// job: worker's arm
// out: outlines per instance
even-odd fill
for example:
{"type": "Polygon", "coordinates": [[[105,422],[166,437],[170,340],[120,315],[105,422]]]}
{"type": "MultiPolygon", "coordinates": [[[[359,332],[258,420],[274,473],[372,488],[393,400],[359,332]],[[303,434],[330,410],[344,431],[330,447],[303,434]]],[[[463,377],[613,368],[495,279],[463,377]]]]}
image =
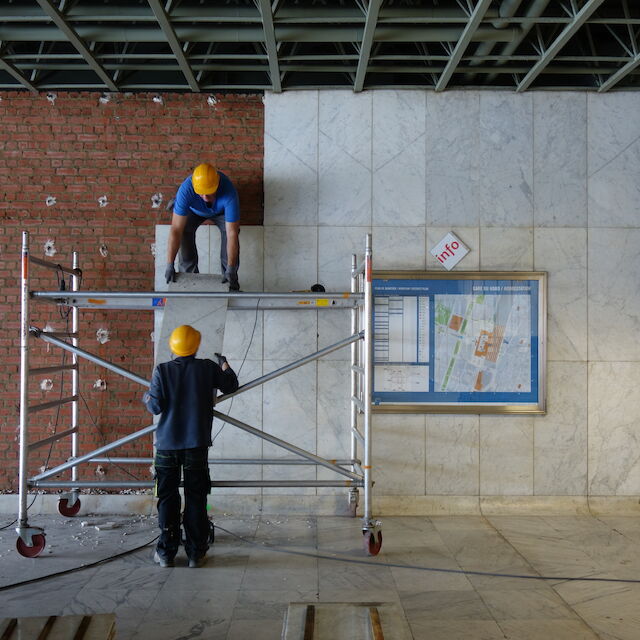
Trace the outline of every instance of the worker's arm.
{"type": "Polygon", "coordinates": [[[143,396],[143,401],[149,412],[155,415],[158,415],[163,412],[165,403],[163,398],[162,385],[159,369],[156,367],[153,373],[149,390],[143,396]]]}
{"type": "Polygon", "coordinates": [[[235,266],[237,269],[239,253],[239,242],[240,222],[225,222],[227,241],[227,262],[228,266],[235,266]]]}
{"type": "Polygon", "coordinates": [[[239,222],[225,222],[227,241],[227,267],[225,275],[229,283],[229,291],[238,291],[240,287],[238,279],[239,245],[239,231],[240,226],[239,222]]]}
{"type": "Polygon", "coordinates": [[[221,370],[221,375],[218,376],[218,388],[224,393],[231,393],[237,390],[239,385],[236,374],[230,366],[225,356],[216,352],[215,354],[218,365],[221,370]]]}
{"type": "Polygon", "coordinates": [[[167,247],[167,263],[165,271],[165,277],[167,284],[172,281],[175,281],[175,274],[174,261],[180,246],[183,233],[186,226],[187,216],[181,216],[174,213],[172,218],[167,247]]]}

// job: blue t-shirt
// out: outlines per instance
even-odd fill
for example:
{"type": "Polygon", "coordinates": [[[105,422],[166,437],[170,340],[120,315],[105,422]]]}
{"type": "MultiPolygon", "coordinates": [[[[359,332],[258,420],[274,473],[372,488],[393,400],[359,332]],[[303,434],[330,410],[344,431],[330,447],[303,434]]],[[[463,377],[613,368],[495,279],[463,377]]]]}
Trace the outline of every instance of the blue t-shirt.
{"type": "Polygon", "coordinates": [[[193,189],[192,176],[188,176],[179,187],[174,204],[174,213],[181,216],[187,216],[190,212],[208,219],[223,214],[226,222],[236,222],[240,220],[239,199],[235,187],[226,175],[218,171],[220,179],[219,185],[214,202],[210,204],[206,203],[193,189]]]}

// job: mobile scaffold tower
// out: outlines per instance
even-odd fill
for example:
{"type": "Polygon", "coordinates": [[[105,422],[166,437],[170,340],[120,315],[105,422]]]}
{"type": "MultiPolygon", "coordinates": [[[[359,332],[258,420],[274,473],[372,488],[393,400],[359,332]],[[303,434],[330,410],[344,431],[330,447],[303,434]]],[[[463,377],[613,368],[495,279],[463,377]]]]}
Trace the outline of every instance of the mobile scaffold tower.
{"type": "Polygon", "coordinates": [[[79,358],[85,359],[147,387],[151,381],[78,347],[80,308],[157,310],[169,298],[228,298],[228,310],[324,310],[347,309],[351,314],[351,336],[243,385],[235,392],[217,397],[216,405],[348,345],[351,351],[350,460],[325,459],[215,409],[214,417],[293,453],[296,458],[254,459],[211,459],[209,464],[258,465],[310,464],[324,467],[347,479],[339,480],[238,480],[212,481],[211,487],[347,487],[350,513],[355,516],[359,501],[359,488],[364,492],[362,519],[363,546],[369,555],[377,555],[382,545],[381,523],[372,517],[372,414],[371,405],[373,370],[373,314],[371,233],[366,235],[364,259],[360,262],[353,254],[351,265],[351,291],[342,293],[204,292],[126,292],[80,291],[81,273],[78,262],[78,254],[74,252],[70,268],[36,258],[29,253],[28,232],[22,233],[21,321],[20,350],[19,508],[16,545],[19,555],[35,558],[44,550],[46,542],[44,529],[28,524],[28,489],[61,489],[67,492],[59,494],[58,512],[69,517],[78,514],[81,508],[80,489],[150,489],[154,482],[85,481],[78,478],[78,465],[105,462],[149,465],[151,458],[128,458],[102,457],[120,446],[151,434],[157,426],[153,424],[89,452],[80,454],[78,449],[80,382],[79,358]],[[71,370],[71,395],[49,402],[29,406],[29,380],[38,375],[60,372],[71,370]],[[68,429],[35,442],[29,442],[29,418],[32,414],[71,402],[71,423],[68,429]],[[30,324],[29,306],[31,301],[45,300],[71,309],[72,326],[70,332],[45,331],[30,324]],[[66,462],[29,477],[28,454],[38,448],[71,437],[70,456],[66,462]],[[30,341],[37,338],[72,353],[72,364],[35,368],[29,366],[30,341]],[[31,264],[71,275],[71,291],[29,291],[29,273],[31,264]],[[69,469],[71,480],[62,481],[57,477],[69,469]]]}

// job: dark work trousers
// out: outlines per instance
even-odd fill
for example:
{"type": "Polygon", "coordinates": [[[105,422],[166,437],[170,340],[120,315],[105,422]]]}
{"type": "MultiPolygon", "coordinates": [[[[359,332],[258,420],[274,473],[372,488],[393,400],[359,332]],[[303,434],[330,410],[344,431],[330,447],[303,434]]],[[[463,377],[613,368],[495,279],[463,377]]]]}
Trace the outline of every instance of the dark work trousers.
{"type": "Polygon", "coordinates": [[[208,446],[182,450],[157,450],[155,458],[156,488],[158,503],[159,524],[161,531],[157,547],[158,554],[172,560],[177,552],[180,541],[180,520],[181,498],[179,492],[181,469],[184,477],[184,487],[185,503],[183,521],[185,536],[185,550],[189,558],[197,559],[204,555],[208,548],[209,524],[207,513],[207,497],[210,492],[210,479],[208,463],[208,446]]]}
{"type": "MultiPolygon", "coordinates": [[[[199,226],[207,220],[211,220],[218,228],[221,234],[220,260],[221,266],[221,274],[224,276],[227,266],[227,239],[224,213],[210,218],[204,218],[193,213],[189,213],[185,228],[182,235],[180,250],[180,255],[179,268],[180,272],[193,273],[199,273],[198,264],[198,255],[195,234],[199,226]]],[[[238,267],[239,265],[239,255],[238,257],[238,267]]]]}

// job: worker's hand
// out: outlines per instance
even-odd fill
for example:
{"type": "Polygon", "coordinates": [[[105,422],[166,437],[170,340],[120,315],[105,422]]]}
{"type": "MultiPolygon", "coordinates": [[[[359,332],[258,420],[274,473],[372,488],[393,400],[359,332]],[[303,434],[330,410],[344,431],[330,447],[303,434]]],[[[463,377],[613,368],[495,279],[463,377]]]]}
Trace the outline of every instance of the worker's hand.
{"type": "Polygon", "coordinates": [[[240,290],[237,272],[237,266],[232,266],[228,265],[225,273],[225,277],[229,283],[229,291],[238,291],[240,290]]]}
{"type": "Polygon", "coordinates": [[[216,356],[218,364],[221,368],[226,364],[228,367],[228,363],[227,360],[225,356],[221,354],[216,352],[214,355],[216,356]]]}
{"type": "Polygon", "coordinates": [[[165,271],[165,275],[166,283],[175,282],[176,280],[176,273],[173,262],[169,264],[167,264],[165,271]]]}

